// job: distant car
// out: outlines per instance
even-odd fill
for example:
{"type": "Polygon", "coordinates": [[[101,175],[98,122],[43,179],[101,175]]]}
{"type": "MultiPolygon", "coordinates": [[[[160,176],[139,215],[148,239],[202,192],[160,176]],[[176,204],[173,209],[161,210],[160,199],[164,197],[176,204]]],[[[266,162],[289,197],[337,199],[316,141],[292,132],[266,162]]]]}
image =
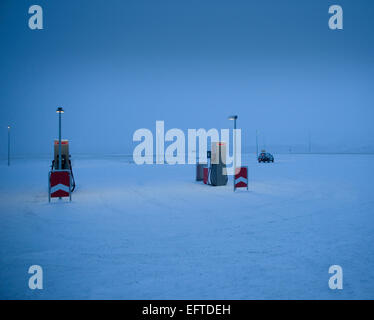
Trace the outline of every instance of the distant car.
{"type": "Polygon", "coordinates": [[[265,152],[261,152],[263,153],[260,153],[258,157],[258,161],[259,163],[264,162],[268,162],[266,163],[273,162],[274,162],[274,158],[272,154],[265,152]]]}

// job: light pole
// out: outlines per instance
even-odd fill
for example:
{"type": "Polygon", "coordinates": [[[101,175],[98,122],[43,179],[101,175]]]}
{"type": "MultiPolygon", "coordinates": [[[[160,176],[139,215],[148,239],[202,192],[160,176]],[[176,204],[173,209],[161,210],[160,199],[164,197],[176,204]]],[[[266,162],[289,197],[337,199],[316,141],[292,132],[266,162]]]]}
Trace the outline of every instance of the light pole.
{"type": "Polygon", "coordinates": [[[8,124],[8,166],[10,166],[10,130],[11,128],[8,124]]]}
{"type": "Polygon", "coordinates": [[[58,169],[61,170],[62,168],[62,164],[61,147],[61,114],[65,112],[64,111],[62,107],[58,107],[56,111],[59,115],[59,158],[58,169]]]}
{"type": "Polygon", "coordinates": [[[256,129],[256,156],[258,159],[258,132],[256,129]]]}
{"type": "Polygon", "coordinates": [[[234,129],[233,133],[234,143],[233,149],[234,157],[234,165],[233,182],[233,188],[235,192],[235,183],[236,165],[236,121],[238,117],[237,115],[233,115],[228,117],[229,120],[233,120],[234,122],[234,129]]]}

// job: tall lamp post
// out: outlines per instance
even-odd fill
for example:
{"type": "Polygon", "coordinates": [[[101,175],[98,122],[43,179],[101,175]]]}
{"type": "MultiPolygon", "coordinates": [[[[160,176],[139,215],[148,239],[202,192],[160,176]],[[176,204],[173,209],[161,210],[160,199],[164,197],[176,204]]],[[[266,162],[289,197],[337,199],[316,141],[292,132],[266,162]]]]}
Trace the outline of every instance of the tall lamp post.
{"type": "Polygon", "coordinates": [[[8,124],[8,166],[10,166],[10,130],[11,128],[8,124]]]}
{"type": "Polygon", "coordinates": [[[61,116],[64,111],[62,107],[58,107],[56,111],[59,115],[59,158],[58,169],[61,170],[62,168],[62,164],[61,147],[61,116]]]}
{"type": "Polygon", "coordinates": [[[236,121],[238,117],[237,115],[233,115],[228,117],[228,120],[233,120],[234,122],[234,129],[233,133],[234,143],[233,149],[234,157],[234,165],[233,182],[233,187],[235,192],[235,183],[236,165],[236,121]]]}

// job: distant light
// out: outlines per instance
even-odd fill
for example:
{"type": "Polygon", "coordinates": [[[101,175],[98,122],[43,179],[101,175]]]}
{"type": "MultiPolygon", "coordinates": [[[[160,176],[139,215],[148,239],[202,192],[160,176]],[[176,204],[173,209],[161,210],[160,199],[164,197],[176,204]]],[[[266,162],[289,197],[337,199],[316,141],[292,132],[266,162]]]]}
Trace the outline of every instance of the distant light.
{"type": "Polygon", "coordinates": [[[8,129],[10,129],[11,128],[8,124],[8,129]]]}
{"type": "Polygon", "coordinates": [[[64,111],[62,107],[58,107],[56,111],[56,113],[64,113],[64,111]]]}
{"type": "Polygon", "coordinates": [[[228,119],[229,120],[235,120],[239,117],[236,115],[231,115],[233,116],[229,116],[228,119]]]}

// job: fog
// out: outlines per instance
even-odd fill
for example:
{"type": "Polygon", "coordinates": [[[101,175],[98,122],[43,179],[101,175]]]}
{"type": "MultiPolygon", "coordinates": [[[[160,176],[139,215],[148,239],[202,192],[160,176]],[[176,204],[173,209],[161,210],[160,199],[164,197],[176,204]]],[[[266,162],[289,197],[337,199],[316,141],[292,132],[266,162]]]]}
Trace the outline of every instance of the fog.
{"type": "Polygon", "coordinates": [[[131,154],[135,144],[132,140],[133,133],[140,128],[147,128],[155,132],[155,120],[165,120],[165,129],[179,128],[187,132],[187,128],[232,128],[232,123],[226,119],[229,114],[238,114],[238,127],[242,129],[242,146],[247,153],[254,150],[257,129],[260,146],[286,152],[290,149],[302,152],[308,149],[309,140],[316,151],[374,151],[373,105],[374,45],[371,33],[374,28],[374,3],[370,1],[336,1],[344,9],[344,30],[332,30],[328,29],[328,3],[322,0],[286,1],[233,1],[211,0],[175,1],[168,0],[138,1],[35,1],[43,8],[44,30],[31,30],[28,26],[30,0],[2,1],[0,5],[0,72],[0,155],[5,156],[7,152],[7,126],[11,125],[12,152],[16,155],[52,153],[52,140],[58,135],[56,106],[63,106],[63,138],[70,139],[72,153],[131,154]]]}

